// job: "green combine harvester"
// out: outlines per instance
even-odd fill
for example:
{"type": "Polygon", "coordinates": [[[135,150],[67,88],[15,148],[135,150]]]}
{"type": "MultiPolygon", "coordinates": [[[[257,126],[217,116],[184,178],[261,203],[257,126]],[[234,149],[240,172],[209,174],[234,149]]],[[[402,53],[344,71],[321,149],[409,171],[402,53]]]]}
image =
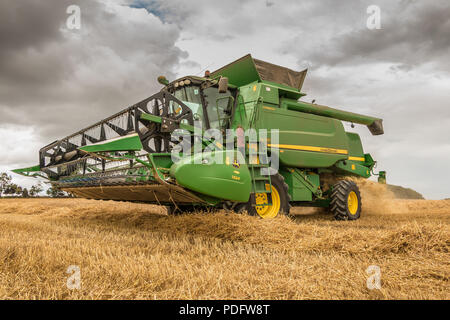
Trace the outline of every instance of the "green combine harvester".
{"type": "MultiPolygon", "coordinates": [[[[370,178],[376,163],[368,153],[364,153],[359,134],[345,131],[342,121],[366,125],[373,135],[383,134],[382,119],[331,108],[298,100],[305,95],[301,90],[307,70],[299,72],[258,60],[247,55],[211,73],[207,71],[203,77],[186,76],[169,83],[163,75],[157,79],[164,86],[160,92],[97,123],[42,148],[39,152],[39,165],[12,171],[19,174],[48,179],[53,186],[82,198],[142,202],[167,206],[170,215],[199,209],[218,208],[258,215],[263,218],[273,218],[280,213],[289,214],[291,206],[306,206],[327,207],[337,220],[355,220],[361,216],[361,197],[357,186],[349,177],[370,178]]],[[[379,182],[385,183],[385,171],[379,171],[379,182]]]]}

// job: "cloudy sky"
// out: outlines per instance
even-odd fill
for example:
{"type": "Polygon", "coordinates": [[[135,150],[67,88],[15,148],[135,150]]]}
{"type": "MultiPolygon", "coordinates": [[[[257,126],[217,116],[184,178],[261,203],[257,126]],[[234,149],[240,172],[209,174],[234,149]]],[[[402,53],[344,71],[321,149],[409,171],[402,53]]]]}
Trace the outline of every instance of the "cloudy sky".
{"type": "MultiPolygon", "coordinates": [[[[188,74],[201,75],[205,69],[213,70],[248,53],[254,57],[297,70],[310,69],[302,91],[307,93],[305,100],[384,118],[385,136],[371,136],[366,127],[346,128],[361,134],[366,152],[370,152],[378,162],[378,169],[386,169],[389,183],[411,187],[430,199],[450,197],[450,6],[449,0],[424,1],[404,0],[398,1],[272,0],[268,1],[130,0],[111,1],[93,0],[17,0],[0,2],[0,155],[0,171],[36,164],[40,147],[116,112],[152,94],[161,87],[155,79],[162,73],[169,79],[188,74]],[[67,7],[76,4],[81,8],[81,29],[69,29],[67,7]],[[372,5],[379,6],[381,29],[367,29],[367,21],[371,15],[366,9],[372,5]]],[[[16,182],[28,185],[34,183],[14,175],[16,182]]]]}

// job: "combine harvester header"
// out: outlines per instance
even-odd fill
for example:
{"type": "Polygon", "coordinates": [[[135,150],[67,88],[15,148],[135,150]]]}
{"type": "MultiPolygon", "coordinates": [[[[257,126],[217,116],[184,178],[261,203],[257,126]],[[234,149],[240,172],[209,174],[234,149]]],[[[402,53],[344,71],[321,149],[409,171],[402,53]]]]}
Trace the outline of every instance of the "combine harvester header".
{"type": "MultiPolygon", "coordinates": [[[[370,177],[376,162],[364,151],[358,134],[345,131],[341,120],[366,125],[373,135],[383,134],[382,119],[300,101],[304,95],[301,91],[307,70],[299,72],[258,60],[247,55],[211,73],[206,72],[204,77],[186,76],[171,82],[162,76],[157,79],[164,86],[161,91],[93,125],[43,147],[39,152],[39,164],[32,167],[14,170],[15,173],[48,179],[51,184],[77,196],[86,198],[145,202],[166,205],[171,213],[187,212],[199,208],[223,208],[239,212],[243,211],[266,218],[273,218],[280,212],[288,214],[291,206],[328,206],[336,219],[351,220],[359,218],[361,211],[361,197],[356,184],[345,177],[370,177]]],[[[378,180],[385,183],[385,171],[380,171],[378,180]]]]}

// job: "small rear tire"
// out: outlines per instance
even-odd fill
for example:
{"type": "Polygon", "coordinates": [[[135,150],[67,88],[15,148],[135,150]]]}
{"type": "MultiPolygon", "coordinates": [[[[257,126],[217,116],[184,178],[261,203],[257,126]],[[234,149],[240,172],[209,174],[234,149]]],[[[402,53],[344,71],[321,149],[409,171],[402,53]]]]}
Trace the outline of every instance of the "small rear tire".
{"type": "Polygon", "coordinates": [[[361,198],[359,189],[355,182],[348,180],[342,180],[333,185],[331,195],[330,210],[336,220],[356,220],[360,217],[362,206],[361,198]]]}

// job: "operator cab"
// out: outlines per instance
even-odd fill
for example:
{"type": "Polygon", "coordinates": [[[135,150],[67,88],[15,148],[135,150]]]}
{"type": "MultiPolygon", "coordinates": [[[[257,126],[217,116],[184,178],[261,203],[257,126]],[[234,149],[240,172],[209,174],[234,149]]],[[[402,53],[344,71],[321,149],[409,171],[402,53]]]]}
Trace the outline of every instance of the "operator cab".
{"type": "MultiPolygon", "coordinates": [[[[178,79],[167,85],[166,89],[179,100],[192,110],[194,121],[201,121],[203,129],[217,129],[223,131],[230,127],[237,90],[227,86],[219,88],[219,80],[213,80],[205,78],[195,77],[190,76],[178,79]]],[[[174,113],[180,112],[177,106],[172,106],[175,108],[174,113]]]]}

